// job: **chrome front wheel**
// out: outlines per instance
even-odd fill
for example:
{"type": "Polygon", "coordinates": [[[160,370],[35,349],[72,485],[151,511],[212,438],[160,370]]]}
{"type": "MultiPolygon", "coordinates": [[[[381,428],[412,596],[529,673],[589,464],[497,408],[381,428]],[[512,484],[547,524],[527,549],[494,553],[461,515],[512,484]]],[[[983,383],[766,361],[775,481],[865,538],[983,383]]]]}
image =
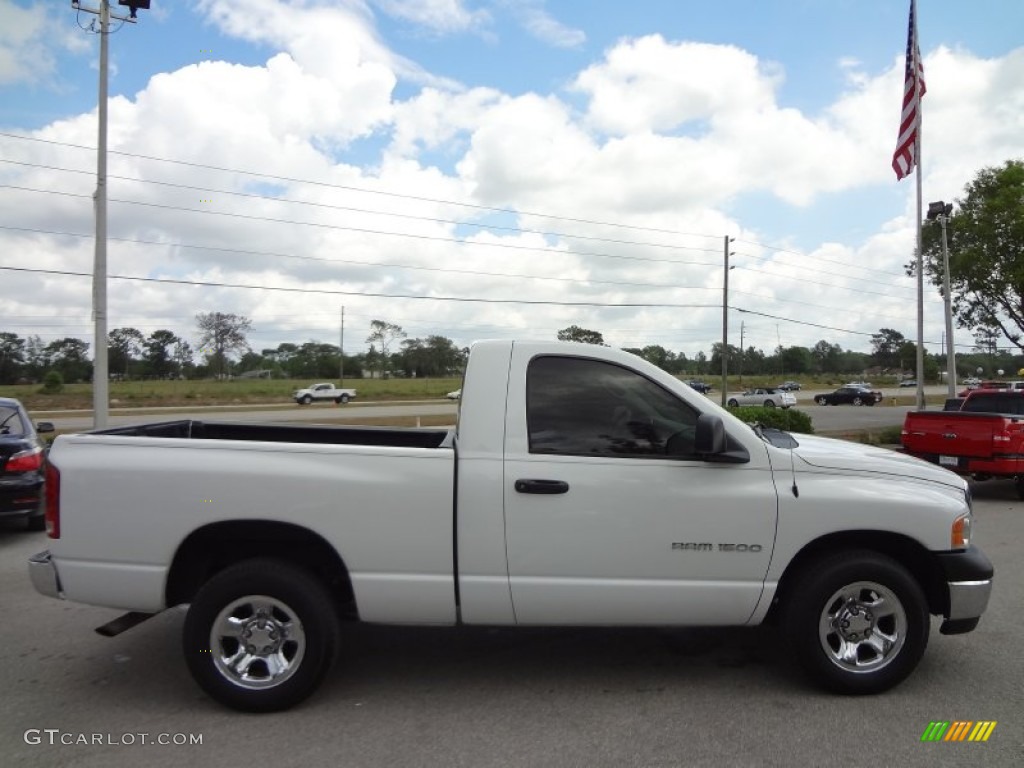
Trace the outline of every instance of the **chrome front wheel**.
{"type": "Polygon", "coordinates": [[[930,624],[928,604],[921,586],[906,568],[888,556],[870,550],[852,550],[825,553],[788,577],[782,604],[785,626],[796,660],[817,683],[833,691],[849,694],[871,694],[887,690],[900,682],[916,668],[927,646],[930,624]]]}
{"type": "Polygon", "coordinates": [[[819,617],[818,634],[822,649],[831,662],[845,671],[857,673],[876,671],[885,667],[898,656],[906,640],[908,629],[907,617],[899,598],[884,585],[867,581],[858,581],[840,588],[828,599],[819,617]]]}

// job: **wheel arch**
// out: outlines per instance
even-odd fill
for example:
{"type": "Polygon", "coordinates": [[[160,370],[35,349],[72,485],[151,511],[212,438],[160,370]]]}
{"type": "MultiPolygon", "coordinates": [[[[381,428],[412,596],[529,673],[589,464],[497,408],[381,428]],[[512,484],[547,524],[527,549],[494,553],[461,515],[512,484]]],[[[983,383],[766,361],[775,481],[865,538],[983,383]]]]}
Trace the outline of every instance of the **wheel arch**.
{"type": "Polygon", "coordinates": [[[872,551],[889,557],[908,570],[920,586],[926,597],[929,613],[936,615],[948,613],[949,607],[948,587],[938,562],[928,549],[909,536],[886,531],[863,530],[841,532],[825,535],[805,545],[793,558],[784,571],[765,621],[776,619],[796,583],[811,563],[841,552],[860,550],[872,551]]]}
{"type": "Polygon", "coordinates": [[[234,520],[212,523],[194,531],[180,544],[173,558],[165,587],[165,605],[171,606],[190,602],[196,593],[213,575],[241,561],[265,557],[282,560],[307,570],[321,580],[335,599],[343,617],[357,619],[358,614],[348,569],[339,554],[323,537],[303,527],[285,522],[258,520],[234,520]]]}

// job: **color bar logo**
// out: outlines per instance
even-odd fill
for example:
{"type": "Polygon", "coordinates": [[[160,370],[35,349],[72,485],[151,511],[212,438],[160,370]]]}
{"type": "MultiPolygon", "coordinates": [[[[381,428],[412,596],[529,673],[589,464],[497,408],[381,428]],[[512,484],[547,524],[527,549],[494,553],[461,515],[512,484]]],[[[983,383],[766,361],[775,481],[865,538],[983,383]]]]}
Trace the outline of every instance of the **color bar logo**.
{"type": "Polygon", "coordinates": [[[931,721],[920,738],[922,742],[954,741],[961,742],[965,741],[978,742],[987,742],[998,722],[995,721],[931,721]]]}

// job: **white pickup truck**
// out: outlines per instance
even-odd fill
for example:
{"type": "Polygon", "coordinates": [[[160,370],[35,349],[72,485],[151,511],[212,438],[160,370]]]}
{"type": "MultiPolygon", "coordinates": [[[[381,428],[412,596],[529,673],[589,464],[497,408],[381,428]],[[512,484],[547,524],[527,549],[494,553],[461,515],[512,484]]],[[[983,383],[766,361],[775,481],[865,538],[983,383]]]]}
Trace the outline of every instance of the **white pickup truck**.
{"type": "Polygon", "coordinates": [[[356,397],[356,389],[336,388],[333,383],[324,382],[314,384],[302,389],[296,390],[291,397],[298,405],[308,405],[315,401],[333,401],[339,404],[346,404],[356,397]]]}
{"type": "Polygon", "coordinates": [[[475,344],[469,357],[456,429],[417,430],[176,421],[58,437],[50,451],[46,490],[50,549],[29,559],[32,582],[43,595],[131,611],[98,631],[109,636],[167,607],[188,603],[183,642],[188,666],[202,689],[227,706],[254,711],[282,710],[312,694],[334,660],[343,621],[434,625],[753,625],[776,619],[800,663],[823,686],[844,693],[875,693],[895,685],[913,670],[925,651],[932,614],[943,616],[944,635],[972,631],[987,606],[994,572],[989,561],[971,542],[971,499],[965,481],[946,470],[887,450],[809,436],[753,429],[670,375],[628,353],[594,345],[500,341],[475,344]]]}

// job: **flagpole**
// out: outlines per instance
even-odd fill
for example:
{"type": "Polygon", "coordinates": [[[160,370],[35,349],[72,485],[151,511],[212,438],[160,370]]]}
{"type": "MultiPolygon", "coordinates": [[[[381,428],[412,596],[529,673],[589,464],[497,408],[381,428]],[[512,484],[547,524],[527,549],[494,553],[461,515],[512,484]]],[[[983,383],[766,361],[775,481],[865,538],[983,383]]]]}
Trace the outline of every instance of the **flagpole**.
{"type": "Polygon", "coordinates": [[[911,1],[911,28],[913,32],[913,42],[912,53],[913,59],[915,114],[917,123],[915,137],[914,158],[916,169],[916,254],[917,300],[916,407],[919,411],[925,408],[924,393],[924,296],[922,219],[923,221],[921,154],[923,118],[922,113],[919,60],[920,54],[919,48],[916,3],[911,1]]]}

